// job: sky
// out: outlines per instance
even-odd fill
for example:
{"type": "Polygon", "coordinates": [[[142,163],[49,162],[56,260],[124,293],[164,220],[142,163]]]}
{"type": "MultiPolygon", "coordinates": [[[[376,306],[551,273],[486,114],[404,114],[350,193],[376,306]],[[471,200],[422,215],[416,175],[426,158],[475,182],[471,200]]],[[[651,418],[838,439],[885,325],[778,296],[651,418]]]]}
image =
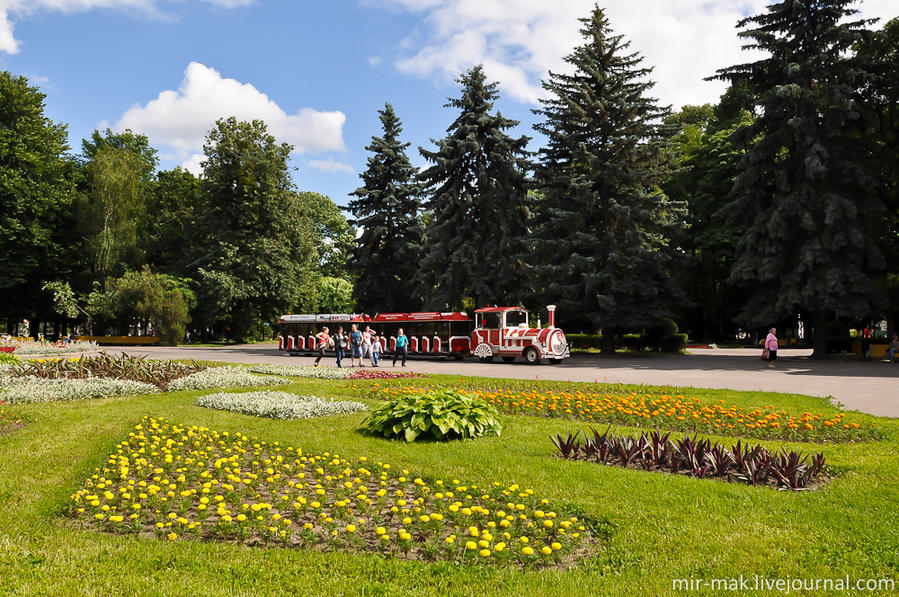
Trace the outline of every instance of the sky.
{"type": "MultiPolygon", "coordinates": [[[[487,78],[499,82],[501,97],[496,106],[505,116],[522,122],[512,133],[534,137],[533,126],[546,72],[566,70],[564,58],[581,40],[578,19],[590,14],[594,0],[149,0],[0,0],[0,68],[26,77],[46,95],[46,116],[69,125],[69,143],[74,153],[95,129],[132,130],[146,135],[159,153],[161,169],[179,165],[200,173],[204,138],[216,119],[232,115],[242,119],[262,118],[278,140],[292,144],[291,164],[297,189],[324,193],[344,207],[365,168],[371,136],[381,134],[377,111],[390,101],[403,123],[412,163],[425,166],[417,147],[433,148],[432,139],[442,137],[457,114],[445,106],[448,97],[458,97],[457,76],[475,64],[484,64],[487,78]]],[[[659,103],[675,107],[717,101],[724,84],[702,81],[717,69],[754,58],[741,48],[735,25],[741,17],[762,12],[768,0],[606,0],[603,4],[614,31],[624,36],[652,68],[659,103]]],[[[898,0],[866,0],[856,4],[863,17],[887,20],[899,16],[898,0]]],[[[529,146],[536,151],[539,138],[529,146]]]]}

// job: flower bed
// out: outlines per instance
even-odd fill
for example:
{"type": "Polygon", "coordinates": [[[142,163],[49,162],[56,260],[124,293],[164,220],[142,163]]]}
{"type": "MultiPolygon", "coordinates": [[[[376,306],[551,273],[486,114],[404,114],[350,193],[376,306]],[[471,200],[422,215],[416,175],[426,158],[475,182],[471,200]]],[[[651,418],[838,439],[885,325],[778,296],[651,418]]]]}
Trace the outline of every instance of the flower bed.
{"type": "Polygon", "coordinates": [[[773,454],[761,445],[743,446],[739,441],[729,449],[708,439],[686,436],[681,439],[671,439],[670,434],[652,430],[648,436],[643,432],[638,436],[618,436],[608,429],[602,434],[593,429],[591,434],[584,434],[582,446],[579,437],[581,432],[570,433],[565,437],[558,435],[551,438],[563,458],[584,460],[603,464],[688,475],[697,478],[714,478],[751,485],[763,485],[796,491],[812,488],[822,481],[825,462],[824,456],[816,452],[810,457],[799,452],[782,450],[773,454]]]}
{"type": "Polygon", "coordinates": [[[176,379],[167,385],[167,391],[192,390],[199,390],[217,388],[240,388],[279,385],[290,383],[281,377],[255,375],[245,368],[228,366],[205,369],[187,376],[176,379]]]}
{"type": "Polygon", "coordinates": [[[99,350],[99,345],[93,342],[87,342],[75,341],[67,343],[36,342],[34,341],[23,341],[3,346],[8,347],[14,347],[16,356],[41,355],[58,355],[85,352],[90,352],[99,350]]]}
{"type": "Polygon", "coordinates": [[[145,417],[107,460],[72,497],[68,512],[85,526],[118,533],[152,533],[164,540],[198,539],[235,541],[250,544],[364,552],[422,560],[443,560],[463,564],[493,563],[505,566],[565,567],[581,560],[596,540],[585,521],[559,513],[531,490],[510,482],[480,486],[440,479],[428,482],[407,470],[396,471],[388,464],[362,457],[351,460],[332,453],[306,454],[292,447],[198,427],[182,427],[160,418],[145,417]]]}
{"type": "Polygon", "coordinates": [[[263,391],[259,392],[229,393],[218,393],[202,396],[194,403],[198,406],[241,413],[248,415],[278,419],[302,419],[350,413],[366,410],[366,406],[360,402],[350,401],[336,401],[315,396],[301,396],[285,392],[273,391],[263,391]]]}
{"type": "Polygon", "coordinates": [[[187,364],[175,361],[161,361],[125,355],[116,356],[101,354],[101,356],[31,360],[23,364],[16,372],[18,376],[30,376],[48,379],[85,379],[95,377],[135,381],[152,384],[164,389],[174,380],[206,369],[206,367],[195,362],[187,364]]]}
{"type": "Polygon", "coordinates": [[[257,365],[250,368],[251,372],[269,375],[298,377],[320,379],[346,379],[350,374],[350,370],[345,368],[331,367],[317,367],[303,366],[281,365],[257,365]]]}
{"type": "Polygon", "coordinates": [[[149,394],[158,392],[159,388],[155,385],[134,381],[103,378],[73,379],[44,379],[31,376],[25,377],[0,377],[0,400],[13,404],[24,403],[66,401],[129,395],[149,394]]]}
{"type": "Polygon", "coordinates": [[[425,378],[426,374],[411,372],[412,371],[402,372],[388,371],[384,370],[364,369],[358,369],[348,376],[347,379],[354,380],[386,380],[395,379],[418,378],[425,378]]]}
{"type": "MultiPolygon", "coordinates": [[[[507,413],[583,420],[643,427],[650,425],[676,430],[744,437],[779,439],[794,441],[848,441],[880,438],[880,434],[873,425],[865,426],[853,421],[844,412],[829,416],[819,413],[790,413],[772,407],[750,409],[725,405],[723,399],[716,403],[703,402],[697,398],[678,395],[640,393],[616,394],[590,393],[578,391],[515,391],[498,389],[494,391],[464,390],[459,391],[482,399],[507,413]]],[[[370,397],[388,400],[404,394],[422,394],[429,388],[389,386],[372,388],[368,393],[370,397]]]]}

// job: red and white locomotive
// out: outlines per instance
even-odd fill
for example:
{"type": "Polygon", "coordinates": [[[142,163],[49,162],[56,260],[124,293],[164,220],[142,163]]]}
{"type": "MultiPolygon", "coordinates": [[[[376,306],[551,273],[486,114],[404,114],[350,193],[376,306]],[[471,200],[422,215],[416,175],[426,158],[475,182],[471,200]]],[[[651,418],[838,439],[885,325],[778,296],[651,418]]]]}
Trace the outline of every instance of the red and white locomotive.
{"type": "Polygon", "coordinates": [[[378,334],[385,352],[394,351],[398,329],[402,327],[409,340],[409,354],[425,356],[452,356],[459,359],[473,354],[486,363],[499,356],[507,363],[519,357],[535,365],[545,358],[552,364],[570,356],[569,346],[563,331],[555,326],[554,317],[555,305],[548,305],[548,327],[528,327],[529,311],[521,307],[488,307],[475,310],[474,320],[465,312],[380,313],[372,317],[362,314],[313,314],[283,315],[279,322],[279,349],[291,354],[312,353],[316,347],[315,336],[323,326],[328,326],[332,335],[340,325],[348,333],[353,323],[361,329],[369,327],[378,334]]]}

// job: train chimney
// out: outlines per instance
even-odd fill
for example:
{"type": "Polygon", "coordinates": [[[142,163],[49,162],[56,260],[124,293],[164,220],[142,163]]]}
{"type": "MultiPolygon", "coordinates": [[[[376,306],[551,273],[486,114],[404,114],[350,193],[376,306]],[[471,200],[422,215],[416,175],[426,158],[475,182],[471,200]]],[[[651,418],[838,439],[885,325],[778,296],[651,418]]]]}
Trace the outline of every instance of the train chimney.
{"type": "Polygon", "coordinates": [[[556,307],[555,305],[547,305],[548,317],[548,324],[550,328],[555,327],[555,316],[554,314],[556,307]]]}

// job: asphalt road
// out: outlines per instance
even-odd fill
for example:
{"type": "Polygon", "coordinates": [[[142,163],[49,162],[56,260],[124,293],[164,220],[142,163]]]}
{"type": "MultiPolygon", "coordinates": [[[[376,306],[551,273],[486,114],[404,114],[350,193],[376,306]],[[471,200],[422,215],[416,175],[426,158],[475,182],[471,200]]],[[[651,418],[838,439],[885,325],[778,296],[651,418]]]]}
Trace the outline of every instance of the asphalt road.
{"type": "MultiPolygon", "coordinates": [[[[688,355],[653,354],[615,357],[575,356],[558,365],[529,365],[522,362],[509,363],[482,363],[473,357],[460,361],[445,358],[409,359],[407,369],[419,372],[525,379],[548,379],[566,381],[588,381],[769,391],[828,396],[845,408],[890,417],[899,417],[899,366],[877,361],[834,360],[826,362],[808,360],[809,350],[785,349],[778,351],[777,368],[772,370],[760,358],[760,351],[753,349],[692,349],[688,355]]],[[[313,357],[291,357],[279,352],[273,343],[219,347],[161,347],[109,348],[106,352],[125,352],[129,354],[146,354],[152,358],[212,360],[228,362],[311,365],[313,357]]],[[[383,367],[390,368],[389,358],[382,361],[383,367]]],[[[333,357],[326,364],[333,365],[333,357]]]]}

